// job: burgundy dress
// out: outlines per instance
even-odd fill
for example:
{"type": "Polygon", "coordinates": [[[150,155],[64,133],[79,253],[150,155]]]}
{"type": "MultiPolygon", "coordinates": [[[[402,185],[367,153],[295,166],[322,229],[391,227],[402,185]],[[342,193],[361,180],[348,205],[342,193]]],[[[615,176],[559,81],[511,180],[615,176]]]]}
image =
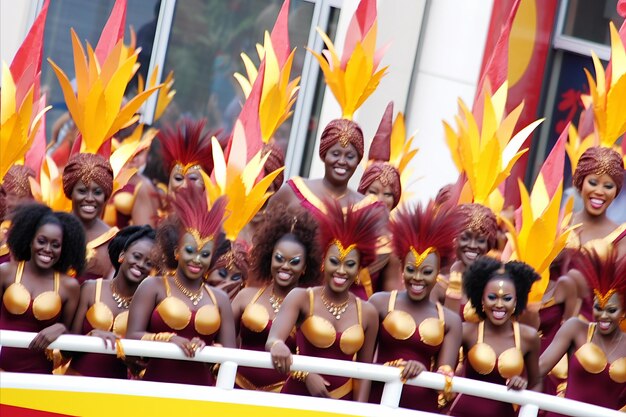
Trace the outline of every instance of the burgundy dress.
{"type": "MultiPolygon", "coordinates": [[[[495,363],[491,363],[484,358],[495,354],[490,346],[483,342],[484,330],[484,322],[479,322],[477,343],[472,347],[466,356],[465,377],[477,380],[501,385],[505,385],[507,380],[513,376],[520,375],[524,372],[524,359],[520,349],[520,340],[519,323],[513,322],[514,329],[515,347],[508,349],[500,354],[495,363]],[[484,355],[490,349],[490,355],[484,355]]],[[[512,417],[517,415],[512,404],[498,401],[461,394],[456,399],[451,408],[451,415],[459,417],[512,417]]]]}
{"type": "MultiPolygon", "coordinates": [[[[20,282],[23,274],[24,262],[19,262],[17,269],[15,282],[5,290],[0,311],[0,329],[39,333],[42,330],[58,322],[62,311],[61,299],[59,295],[60,277],[58,272],[54,272],[54,279],[53,290],[39,294],[34,300],[28,293],[28,301],[24,296],[29,292],[20,282]]],[[[0,369],[8,372],[39,373],[52,374],[53,363],[48,358],[45,352],[38,352],[25,348],[5,347],[0,350],[0,369]]]]}
{"type": "MultiPolygon", "coordinates": [[[[550,298],[547,302],[545,302],[539,311],[540,323],[539,329],[541,348],[541,353],[543,353],[552,342],[561,325],[565,308],[565,303],[554,304],[554,298],[550,298]]],[[[559,385],[563,383],[565,379],[557,377],[554,373],[549,373],[544,380],[543,392],[552,395],[556,395],[559,389],[559,385]]]]}
{"type": "MultiPolygon", "coordinates": [[[[123,361],[112,354],[82,353],[73,357],[66,374],[121,379],[126,379],[128,375],[127,367],[123,361]]],[[[121,338],[125,337],[128,314],[127,310],[119,314],[114,319],[112,313],[108,306],[100,301],[101,288],[103,280],[99,278],[96,283],[96,288],[94,300],[94,304],[88,310],[83,321],[82,334],[86,336],[90,332],[95,329],[106,331],[112,331],[121,338]]]]}
{"type": "MultiPolygon", "coordinates": [[[[420,361],[427,369],[432,371],[432,365],[437,363],[437,357],[444,339],[445,327],[443,307],[437,302],[438,317],[427,318],[417,326],[412,317],[406,312],[399,310],[394,310],[397,291],[392,291],[389,298],[388,313],[379,327],[377,363],[384,364],[399,359],[420,361]]],[[[438,392],[427,388],[404,385],[400,402],[400,407],[436,413],[438,409],[438,392]]],[[[380,404],[384,383],[372,381],[369,402],[380,404]]]]}
{"type": "MultiPolygon", "coordinates": [[[[595,328],[596,323],[589,323],[587,342],[576,351],[569,359],[569,368],[565,398],[583,402],[615,410],[619,410],[626,405],[626,357],[619,358],[609,364],[605,354],[599,346],[591,342],[595,328]]],[[[562,415],[555,413],[547,413],[548,417],[559,417],[562,415]]]]}
{"type": "MultiPolygon", "coordinates": [[[[296,340],[299,354],[315,357],[353,361],[357,352],[361,349],[365,338],[362,325],[361,308],[361,300],[357,298],[356,303],[358,323],[341,332],[336,332],[333,325],[324,318],[314,315],[314,296],[313,289],[309,288],[307,291],[310,303],[309,315],[296,331],[296,340]]],[[[352,400],[352,378],[328,375],[322,375],[330,384],[327,388],[332,398],[352,400]]],[[[311,396],[304,383],[289,377],[286,382],[281,392],[291,394],[311,396]]]]}
{"type": "MultiPolygon", "coordinates": [[[[149,322],[147,331],[151,333],[174,332],[179,336],[187,338],[200,337],[208,346],[212,345],[220,327],[221,321],[216,299],[211,289],[205,285],[203,286],[213,304],[206,304],[194,311],[190,311],[186,304],[181,300],[172,296],[167,277],[163,277],[167,297],[154,309],[149,322]],[[187,314],[180,314],[186,310],[187,314]]],[[[151,358],[148,364],[143,379],[149,381],[179,383],[195,385],[214,385],[215,381],[208,364],[193,361],[151,358]]]]}
{"type": "MultiPolygon", "coordinates": [[[[241,349],[251,350],[264,352],[267,339],[271,328],[272,322],[269,318],[269,314],[265,306],[255,303],[267,287],[262,287],[255,295],[243,312],[240,323],[240,329],[241,349]]],[[[244,367],[238,367],[236,379],[236,387],[244,389],[265,391],[280,392],[285,382],[287,377],[273,369],[267,369],[244,367]]],[[[285,342],[292,352],[296,353],[296,348],[295,333],[292,334],[285,342]]]]}

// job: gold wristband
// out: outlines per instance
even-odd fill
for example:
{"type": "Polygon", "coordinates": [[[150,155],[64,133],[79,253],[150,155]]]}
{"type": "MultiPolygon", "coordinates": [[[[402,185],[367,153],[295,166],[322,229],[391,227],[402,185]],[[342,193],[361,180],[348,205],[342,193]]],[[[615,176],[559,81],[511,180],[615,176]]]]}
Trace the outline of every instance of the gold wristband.
{"type": "Polygon", "coordinates": [[[453,376],[454,374],[454,372],[451,366],[449,365],[441,365],[437,370],[437,372],[442,374],[444,375],[453,376]]]}
{"type": "Polygon", "coordinates": [[[145,333],[141,338],[141,340],[148,341],[154,341],[156,335],[153,333],[145,333]]]}
{"type": "Polygon", "coordinates": [[[303,371],[294,371],[290,373],[291,378],[301,382],[305,382],[306,378],[309,374],[309,372],[303,371]]]}
{"type": "Polygon", "coordinates": [[[122,359],[120,360],[125,360],[125,353],[120,339],[116,339],[115,341],[116,353],[117,358],[122,359]]]}
{"type": "Polygon", "coordinates": [[[172,332],[160,332],[156,334],[154,340],[157,341],[169,342],[173,337],[177,336],[177,334],[172,332]]]}

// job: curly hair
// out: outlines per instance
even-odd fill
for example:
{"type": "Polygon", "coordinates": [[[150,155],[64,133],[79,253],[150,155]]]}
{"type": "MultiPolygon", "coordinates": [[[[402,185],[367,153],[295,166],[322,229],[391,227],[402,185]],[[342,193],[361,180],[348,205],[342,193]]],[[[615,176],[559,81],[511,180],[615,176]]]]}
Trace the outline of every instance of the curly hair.
{"type": "Polygon", "coordinates": [[[497,242],[498,228],[497,219],[494,213],[488,207],[475,203],[459,205],[456,209],[465,219],[465,226],[461,229],[461,233],[468,229],[476,233],[486,236],[488,244],[488,251],[496,248],[497,242]]]}
{"type": "Polygon", "coordinates": [[[159,262],[159,267],[171,270],[176,269],[178,262],[175,257],[175,250],[178,245],[180,237],[184,231],[184,227],[181,220],[176,215],[172,215],[160,224],[156,232],[156,239],[159,262]]]}
{"type": "Polygon", "coordinates": [[[320,252],[317,242],[317,221],[306,211],[300,207],[290,208],[280,205],[270,212],[266,211],[264,220],[254,238],[254,245],[251,255],[252,268],[261,282],[271,282],[271,270],[272,254],[277,243],[284,238],[288,238],[302,245],[306,253],[305,260],[306,270],[300,278],[298,285],[304,287],[314,286],[319,282],[320,252]]]}
{"type": "Polygon", "coordinates": [[[53,266],[54,270],[64,273],[71,269],[75,270],[78,276],[85,269],[86,243],[85,233],[81,223],[75,216],[62,212],[54,212],[47,206],[37,203],[30,203],[19,206],[15,209],[11,227],[8,234],[7,243],[16,261],[29,261],[31,257],[31,244],[38,230],[46,224],[55,224],[62,228],[63,237],[62,248],[60,258],[53,266]]]}
{"type": "Polygon", "coordinates": [[[624,179],[624,163],[619,153],[609,148],[595,146],[588,149],[581,155],[572,179],[573,184],[579,192],[582,188],[584,180],[588,175],[593,174],[602,175],[606,174],[610,176],[615,183],[617,191],[616,195],[620,193],[624,179]]]}
{"type": "Polygon", "coordinates": [[[156,231],[151,226],[147,225],[140,226],[136,225],[132,225],[126,227],[119,231],[113,239],[108,243],[108,250],[109,258],[117,274],[120,266],[119,259],[120,254],[125,251],[134,243],[142,239],[156,241],[156,231]]]}
{"type": "Polygon", "coordinates": [[[464,290],[471,302],[480,318],[485,320],[486,316],[482,308],[477,308],[483,304],[483,296],[485,288],[490,281],[501,278],[506,278],[511,280],[515,286],[517,301],[514,315],[517,316],[523,312],[527,304],[529,292],[533,283],[541,278],[532,267],[525,263],[518,261],[512,261],[504,263],[492,258],[484,256],[480,256],[476,260],[463,274],[463,284],[464,290]]]}
{"type": "Polygon", "coordinates": [[[319,149],[319,155],[322,160],[324,160],[326,154],[331,147],[338,143],[345,148],[348,144],[352,144],[356,150],[360,162],[364,154],[364,140],[363,133],[360,126],[354,121],[346,119],[335,119],[328,123],[321,135],[319,149]]]}

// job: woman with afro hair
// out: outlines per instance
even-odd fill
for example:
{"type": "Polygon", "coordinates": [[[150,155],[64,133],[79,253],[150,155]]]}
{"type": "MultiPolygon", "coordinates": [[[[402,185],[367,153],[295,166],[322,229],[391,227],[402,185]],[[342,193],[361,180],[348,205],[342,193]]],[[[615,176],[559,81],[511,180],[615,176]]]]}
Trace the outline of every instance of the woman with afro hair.
{"type": "MultiPolygon", "coordinates": [[[[288,209],[283,206],[279,206],[271,212],[267,212],[263,223],[256,237],[254,247],[252,251],[253,269],[257,282],[261,283],[261,288],[246,287],[234,299],[232,304],[235,321],[238,328],[241,349],[264,351],[266,341],[274,320],[286,296],[296,287],[311,287],[318,283],[319,260],[320,256],[317,244],[317,223],[304,209],[288,209]]],[[[269,391],[280,391],[287,377],[274,370],[248,368],[240,367],[236,381],[238,387],[246,389],[269,391]]],[[[295,337],[290,334],[285,342],[293,353],[296,346],[295,337]]]]}
{"type": "Polygon", "coordinates": [[[351,399],[364,402],[368,401],[368,391],[364,383],[349,378],[304,372],[289,373],[293,354],[287,343],[295,325],[298,352],[303,355],[368,363],[372,363],[378,328],[378,318],[375,308],[352,293],[351,289],[361,269],[371,264],[376,258],[376,249],[381,231],[381,223],[386,217],[386,210],[381,202],[358,209],[349,204],[345,215],[339,202],[331,201],[326,204],[326,214],[319,217],[319,245],[323,252],[322,285],[308,288],[295,288],[286,296],[274,321],[266,344],[266,350],[270,351],[274,368],[283,375],[289,375],[281,392],[292,394],[341,399],[351,399]]]}
{"type": "MultiPolygon", "coordinates": [[[[108,246],[109,255],[116,272],[112,279],[99,279],[87,281],[81,285],[80,300],[72,328],[72,333],[100,337],[109,348],[116,349],[116,339],[125,338],[130,303],[139,284],[151,273],[153,266],[153,252],[156,236],[155,230],[147,225],[142,226],[129,226],[121,230],[111,241],[108,246]]],[[[123,379],[127,379],[127,370],[126,363],[115,356],[90,353],[74,355],[66,374],[123,379]]],[[[134,362],[128,363],[134,366],[134,362]]]]}
{"type": "MultiPolygon", "coordinates": [[[[526,308],[529,292],[533,282],[539,279],[539,275],[529,266],[523,262],[511,261],[504,264],[497,260],[487,257],[480,257],[464,272],[463,281],[465,292],[476,309],[480,322],[476,323],[464,322],[463,327],[462,345],[465,359],[465,377],[495,384],[506,385],[508,389],[519,390],[528,389],[537,391],[541,390],[538,365],[540,346],[539,336],[534,328],[517,322],[517,318],[526,308]]],[[[455,401],[451,409],[451,415],[463,417],[479,416],[484,417],[503,417],[517,415],[511,403],[475,397],[462,394],[455,401]]]]}
{"type": "Polygon", "coordinates": [[[0,309],[0,330],[14,330],[38,333],[26,350],[17,348],[3,347],[0,353],[0,369],[11,372],[42,373],[52,373],[53,364],[47,357],[45,349],[61,335],[69,331],[79,299],[80,290],[78,282],[66,274],[71,269],[80,273],[85,267],[85,234],[79,221],[72,215],[61,212],[54,212],[46,206],[34,203],[16,207],[7,241],[12,254],[12,261],[0,266],[0,295],[2,302],[0,309]]]}

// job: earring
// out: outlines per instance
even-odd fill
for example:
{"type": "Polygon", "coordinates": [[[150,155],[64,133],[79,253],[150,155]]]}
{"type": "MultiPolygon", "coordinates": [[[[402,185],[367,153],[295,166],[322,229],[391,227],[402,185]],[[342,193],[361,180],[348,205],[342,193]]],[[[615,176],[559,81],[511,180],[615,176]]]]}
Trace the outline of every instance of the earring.
{"type": "Polygon", "coordinates": [[[179,255],[177,251],[174,256],[175,260],[178,261],[179,259],[179,255]]]}
{"type": "Polygon", "coordinates": [[[325,268],[324,267],[324,263],[322,263],[320,267],[320,271],[323,272],[324,272],[325,268]]]}
{"type": "Polygon", "coordinates": [[[118,258],[118,263],[121,263],[119,264],[123,263],[124,259],[125,259],[123,255],[120,255],[118,258]]]}

